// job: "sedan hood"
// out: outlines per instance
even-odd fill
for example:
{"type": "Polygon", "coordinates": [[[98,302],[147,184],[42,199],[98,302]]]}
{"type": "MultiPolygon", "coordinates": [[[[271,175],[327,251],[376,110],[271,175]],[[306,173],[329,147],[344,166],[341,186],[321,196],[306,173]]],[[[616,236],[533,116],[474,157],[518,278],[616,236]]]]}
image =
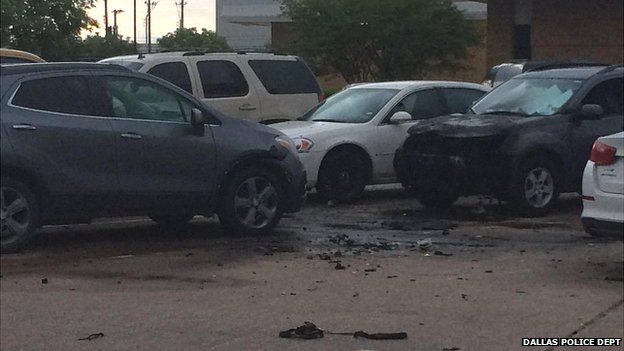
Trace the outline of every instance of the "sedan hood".
{"type": "Polygon", "coordinates": [[[310,121],[289,121],[270,125],[274,128],[293,138],[304,136],[305,137],[323,133],[330,131],[334,131],[352,128],[354,124],[348,123],[322,122],[310,121]]]}
{"type": "Polygon", "coordinates": [[[408,133],[412,135],[431,133],[446,137],[457,137],[462,138],[479,137],[483,137],[500,134],[510,129],[516,128],[542,119],[545,117],[528,117],[501,115],[483,115],[465,114],[463,115],[452,115],[439,117],[423,121],[409,129],[408,133]]]}

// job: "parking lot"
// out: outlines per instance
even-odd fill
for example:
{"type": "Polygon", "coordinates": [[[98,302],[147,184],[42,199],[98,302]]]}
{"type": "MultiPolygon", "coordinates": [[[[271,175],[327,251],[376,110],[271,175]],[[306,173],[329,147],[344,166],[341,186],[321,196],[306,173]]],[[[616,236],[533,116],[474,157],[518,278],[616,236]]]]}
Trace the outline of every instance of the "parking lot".
{"type": "Polygon", "coordinates": [[[148,219],[102,220],[95,224],[44,228],[26,252],[1,256],[1,337],[3,350],[181,350],[192,349],[219,350],[520,350],[522,337],[623,337],[623,242],[595,239],[584,233],[580,223],[581,198],[567,193],[549,217],[519,220],[507,206],[471,198],[462,199],[450,210],[439,213],[424,209],[400,189],[391,187],[369,191],[356,205],[326,204],[312,196],[302,211],[286,217],[272,235],[263,237],[242,236],[224,232],[215,219],[195,218],[187,232],[165,232],[148,219]],[[277,337],[280,331],[296,327],[310,320],[327,332],[408,332],[407,340],[370,340],[330,334],[319,340],[290,340],[277,337]]]}

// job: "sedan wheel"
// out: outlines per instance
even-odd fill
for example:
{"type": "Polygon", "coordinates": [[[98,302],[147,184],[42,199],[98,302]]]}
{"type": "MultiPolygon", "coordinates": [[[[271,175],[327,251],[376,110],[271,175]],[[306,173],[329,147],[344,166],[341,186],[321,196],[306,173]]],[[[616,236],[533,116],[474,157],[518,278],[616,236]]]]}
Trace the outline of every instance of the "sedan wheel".
{"type": "Polygon", "coordinates": [[[559,169],[551,159],[541,156],[535,156],[522,162],[517,171],[512,182],[512,186],[509,199],[516,210],[522,214],[529,217],[544,216],[550,211],[554,203],[557,201],[559,193],[558,173],[559,169]]]}

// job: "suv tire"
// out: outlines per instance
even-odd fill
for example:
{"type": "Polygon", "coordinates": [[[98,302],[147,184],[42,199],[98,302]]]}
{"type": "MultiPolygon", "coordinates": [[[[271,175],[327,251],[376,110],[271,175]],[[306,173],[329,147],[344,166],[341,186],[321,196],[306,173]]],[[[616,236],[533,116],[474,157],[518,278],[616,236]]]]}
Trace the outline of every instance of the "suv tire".
{"type": "Polygon", "coordinates": [[[519,167],[511,185],[511,204],[517,208],[521,215],[529,217],[540,217],[548,214],[558,199],[560,190],[558,169],[553,161],[546,157],[540,156],[536,156],[524,160],[519,167]]]}
{"type": "Polygon", "coordinates": [[[37,198],[31,190],[23,183],[9,177],[2,177],[0,189],[1,197],[1,253],[10,253],[17,252],[24,248],[33,236],[39,224],[39,211],[37,198]]]}
{"type": "Polygon", "coordinates": [[[272,230],[280,220],[283,214],[282,202],[284,197],[280,180],[273,174],[266,170],[254,167],[250,167],[238,172],[226,185],[222,193],[221,206],[217,211],[218,216],[222,224],[229,230],[236,234],[263,234],[272,230]]]}
{"type": "Polygon", "coordinates": [[[368,170],[367,160],[361,154],[348,151],[339,151],[331,153],[323,160],[318,179],[317,191],[321,197],[326,200],[336,200],[346,202],[352,201],[361,196],[366,185],[368,170]]]}

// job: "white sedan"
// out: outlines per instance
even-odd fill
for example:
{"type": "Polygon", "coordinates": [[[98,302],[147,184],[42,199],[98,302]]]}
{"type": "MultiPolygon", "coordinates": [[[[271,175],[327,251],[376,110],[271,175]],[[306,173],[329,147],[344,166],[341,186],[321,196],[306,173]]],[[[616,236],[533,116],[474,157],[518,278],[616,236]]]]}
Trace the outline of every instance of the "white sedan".
{"type": "Polygon", "coordinates": [[[583,205],[582,220],[585,230],[590,234],[598,236],[606,235],[622,237],[624,233],[624,132],[599,138],[594,144],[591,153],[590,159],[587,163],[583,178],[583,205]]]}
{"type": "Polygon", "coordinates": [[[308,187],[317,189],[318,193],[327,199],[350,200],[360,195],[367,184],[397,183],[393,162],[395,152],[407,136],[407,129],[422,120],[448,114],[466,112],[473,102],[481,98],[490,89],[480,84],[453,82],[429,81],[406,81],[354,85],[329,98],[297,121],[285,122],[271,125],[293,139],[308,175],[308,187]]]}

